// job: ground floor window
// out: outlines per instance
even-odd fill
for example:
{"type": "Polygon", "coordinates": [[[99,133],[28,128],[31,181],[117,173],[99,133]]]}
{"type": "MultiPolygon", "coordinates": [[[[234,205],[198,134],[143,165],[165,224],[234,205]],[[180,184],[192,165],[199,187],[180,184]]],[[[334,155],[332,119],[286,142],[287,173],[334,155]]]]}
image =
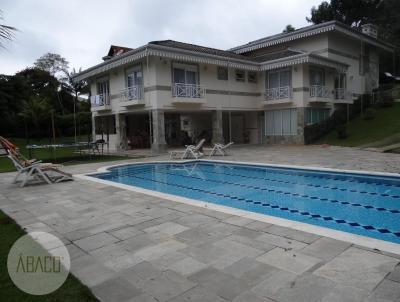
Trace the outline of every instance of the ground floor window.
{"type": "Polygon", "coordinates": [[[314,124],[319,123],[328,119],[330,115],[330,109],[322,108],[306,108],[306,113],[305,120],[306,124],[314,124]]]}
{"type": "Polygon", "coordinates": [[[266,135],[272,136],[293,135],[297,135],[297,109],[286,109],[282,110],[265,111],[265,131],[266,135]]]}

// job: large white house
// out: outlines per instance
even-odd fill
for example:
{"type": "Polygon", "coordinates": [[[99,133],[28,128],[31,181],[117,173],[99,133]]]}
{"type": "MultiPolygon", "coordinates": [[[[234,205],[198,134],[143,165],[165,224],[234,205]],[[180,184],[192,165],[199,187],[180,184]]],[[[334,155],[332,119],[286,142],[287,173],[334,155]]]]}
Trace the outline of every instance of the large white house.
{"type": "Polygon", "coordinates": [[[379,56],[384,52],[393,52],[393,46],[378,39],[376,28],[372,25],[363,25],[362,32],[335,21],[306,27],[289,33],[283,33],[253,41],[226,51],[168,40],[151,42],[135,49],[113,46],[103,62],[76,75],[74,80],[86,80],[90,84],[94,138],[103,138],[109,142],[110,149],[151,148],[156,151],[164,150],[168,146],[176,146],[203,137],[212,142],[226,142],[262,144],[277,143],[304,143],[304,127],[309,124],[317,123],[327,118],[339,104],[351,104],[357,96],[368,93],[378,86],[379,56]]]}

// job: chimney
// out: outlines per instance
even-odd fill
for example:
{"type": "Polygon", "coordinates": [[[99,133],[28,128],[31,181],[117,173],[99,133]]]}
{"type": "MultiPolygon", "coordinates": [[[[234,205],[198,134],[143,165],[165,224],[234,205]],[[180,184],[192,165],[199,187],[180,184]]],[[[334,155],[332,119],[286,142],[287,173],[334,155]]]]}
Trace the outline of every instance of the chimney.
{"type": "Polygon", "coordinates": [[[378,27],[370,23],[369,23],[361,26],[362,30],[362,33],[370,36],[374,38],[378,38],[378,27]]]}

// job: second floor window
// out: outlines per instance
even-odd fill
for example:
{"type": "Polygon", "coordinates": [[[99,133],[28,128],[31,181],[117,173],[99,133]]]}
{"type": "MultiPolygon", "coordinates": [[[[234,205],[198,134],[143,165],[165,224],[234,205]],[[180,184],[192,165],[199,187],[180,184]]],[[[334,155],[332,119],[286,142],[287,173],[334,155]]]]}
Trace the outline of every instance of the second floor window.
{"type": "Polygon", "coordinates": [[[245,80],[245,72],[246,71],[242,70],[237,69],[236,71],[235,69],[235,75],[236,81],[240,82],[244,82],[245,80]]]}
{"type": "Polygon", "coordinates": [[[108,95],[109,93],[109,80],[105,78],[101,79],[98,79],[97,82],[97,94],[100,95],[108,95]]]}
{"type": "Polygon", "coordinates": [[[142,71],[140,66],[139,66],[127,70],[126,75],[126,83],[127,87],[130,87],[139,86],[143,84],[143,76],[142,71]]]}
{"type": "Polygon", "coordinates": [[[199,82],[198,67],[197,65],[184,64],[180,64],[176,63],[173,66],[173,83],[184,84],[189,84],[198,85],[199,82]]]}
{"type": "Polygon", "coordinates": [[[275,88],[286,87],[291,86],[291,74],[290,69],[286,68],[288,69],[282,69],[273,71],[269,71],[267,74],[267,84],[266,82],[267,89],[271,89],[275,88]]]}
{"type": "Polygon", "coordinates": [[[311,66],[309,76],[310,74],[310,85],[313,86],[324,86],[325,84],[325,74],[324,69],[315,67],[312,67],[311,66]]]}
{"type": "Polygon", "coordinates": [[[217,79],[220,80],[228,80],[228,68],[222,67],[218,67],[217,70],[217,79]]]}
{"type": "Polygon", "coordinates": [[[257,83],[257,72],[250,72],[249,70],[248,75],[248,82],[251,83],[257,83]]]}

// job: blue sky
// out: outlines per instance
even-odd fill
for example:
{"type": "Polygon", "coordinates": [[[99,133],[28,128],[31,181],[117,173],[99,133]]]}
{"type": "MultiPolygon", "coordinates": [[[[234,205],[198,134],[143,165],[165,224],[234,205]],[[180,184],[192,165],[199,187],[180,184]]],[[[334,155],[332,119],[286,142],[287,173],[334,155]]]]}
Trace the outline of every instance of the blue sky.
{"type": "Polygon", "coordinates": [[[0,8],[3,12],[4,23],[19,28],[14,41],[5,45],[6,49],[0,49],[0,73],[11,74],[33,64],[36,59],[45,53],[50,52],[58,53],[67,59],[72,67],[85,69],[100,62],[111,44],[134,48],[155,40],[169,39],[223,49],[227,49],[266,36],[281,32],[288,23],[297,28],[309,25],[304,17],[309,16],[311,7],[319,4],[322,0],[250,0],[246,1],[228,0],[172,0],[87,0],[83,1],[73,0],[64,1],[58,0],[0,0],[0,8]]]}

